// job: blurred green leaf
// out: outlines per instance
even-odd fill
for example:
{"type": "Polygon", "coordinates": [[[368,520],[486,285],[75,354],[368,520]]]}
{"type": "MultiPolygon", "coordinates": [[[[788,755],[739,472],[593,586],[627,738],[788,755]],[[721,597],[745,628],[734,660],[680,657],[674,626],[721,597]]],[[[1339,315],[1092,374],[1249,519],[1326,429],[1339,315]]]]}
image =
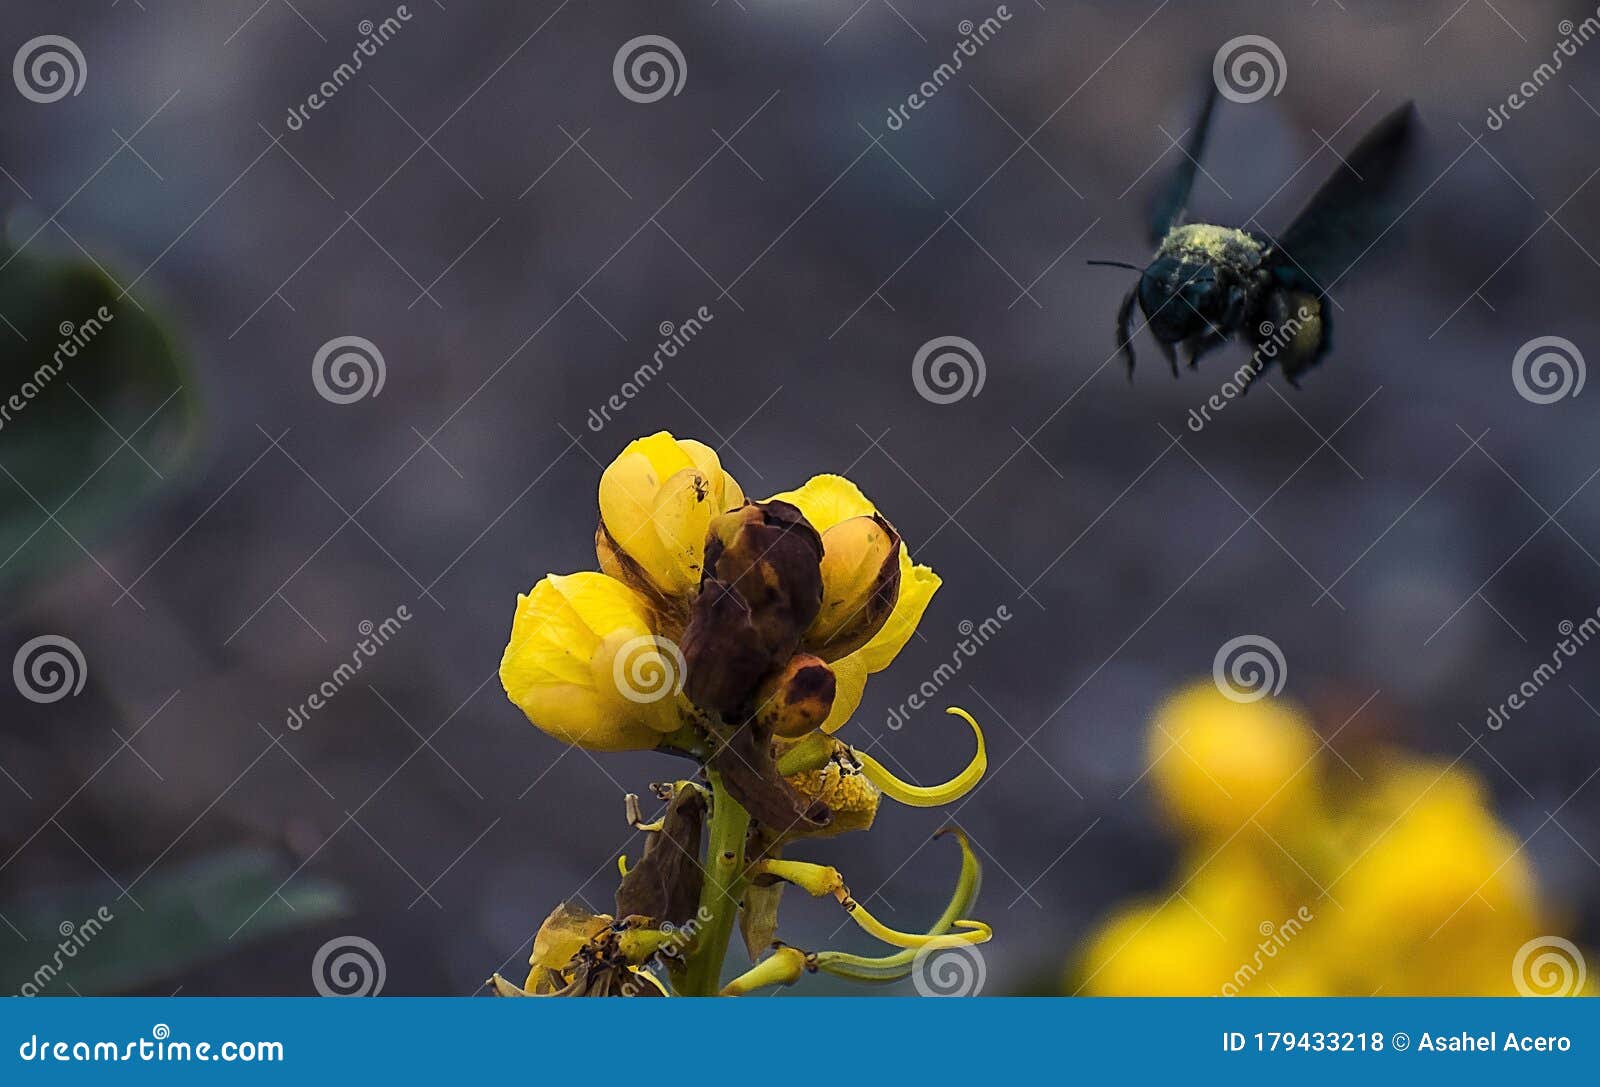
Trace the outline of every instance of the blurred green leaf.
{"type": "Polygon", "coordinates": [[[14,994],[31,981],[43,994],[70,995],[74,989],[85,995],[115,993],[158,982],[280,932],[310,926],[350,912],[347,894],[336,884],[303,875],[284,885],[294,871],[285,858],[266,849],[236,846],[154,872],[132,890],[143,910],[103,882],[37,892],[20,903],[7,903],[0,911],[27,939],[0,930],[0,994],[14,994]]]}
{"type": "Polygon", "coordinates": [[[86,558],[75,539],[87,548],[171,479],[194,446],[199,418],[195,386],[163,322],[128,297],[94,264],[14,252],[0,239],[0,416],[0,588],[86,558]]]}

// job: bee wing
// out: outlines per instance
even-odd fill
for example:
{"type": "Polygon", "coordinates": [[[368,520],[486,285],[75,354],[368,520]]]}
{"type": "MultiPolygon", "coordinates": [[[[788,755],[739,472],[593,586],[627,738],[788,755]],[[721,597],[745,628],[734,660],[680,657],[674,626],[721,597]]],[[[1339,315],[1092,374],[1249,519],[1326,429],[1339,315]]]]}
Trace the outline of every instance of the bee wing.
{"type": "Polygon", "coordinates": [[[1315,195],[1274,244],[1270,260],[1279,277],[1292,285],[1321,294],[1330,289],[1404,214],[1397,180],[1407,163],[1416,127],[1414,103],[1408,101],[1378,122],[1315,195]]]}
{"type": "Polygon", "coordinates": [[[1208,136],[1211,122],[1218,96],[1217,84],[1208,71],[1204,101],[1196,121],[1190,129],[1182,148],[1183,153],[1163,192],[1151,209],[1150,238],[1152,246],[1159,244],[1173,226],[1179,225],[1183,220],[1208,136]]]}

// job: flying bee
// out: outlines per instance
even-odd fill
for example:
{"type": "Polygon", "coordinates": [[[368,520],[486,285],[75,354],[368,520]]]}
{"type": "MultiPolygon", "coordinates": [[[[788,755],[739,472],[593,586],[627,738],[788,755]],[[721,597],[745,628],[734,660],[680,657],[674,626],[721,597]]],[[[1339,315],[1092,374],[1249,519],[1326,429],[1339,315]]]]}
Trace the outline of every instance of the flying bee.
{"type": "Polygon", "coordinates": [[[1184,348],[1190,368],[1205,354],[1237,335],[1251,345],[1254,353],[1245,387],[1276,360],[1290,383],[1298,386],[1300,375],[1320,362],[1332,343],[1332,316],[1326,303],[1328,290],[1387,232],[1397,218],[1397,181],[1412,144],[1415,109],[1409,100],[1378,122],[1277,239],[1219,225],[1183,222],[1216,104],[1218,86],[1210,80],[1204,105],[1183,149],[1185,155],[1152,216],[1151,241],[1158,249],[1145,269],[1121,262],[1090,261],[1140,272],[1139,282],[1123,299],[1116,316],[1116,343],[1132,377],[1135,362],[1131,326],[1135,303],[1177,377],[1177,347],[1184,348]]]}

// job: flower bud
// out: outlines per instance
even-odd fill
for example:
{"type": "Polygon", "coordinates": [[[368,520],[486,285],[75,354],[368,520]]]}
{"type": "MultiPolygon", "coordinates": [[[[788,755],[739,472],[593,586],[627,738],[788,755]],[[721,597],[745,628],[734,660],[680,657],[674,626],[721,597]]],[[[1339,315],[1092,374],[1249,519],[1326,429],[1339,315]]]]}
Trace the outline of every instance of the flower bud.
{"type": "MultiPolygon", "coordinates": [[[[913,635],[934,593],[941,586],[940,578],[928,567],[914,564],[903,542],[897,550],[899,573],[897,591],[888,616],[858,649],[840,656],[826,656],[836,676],[837,691],[829,718],[822,727],[830,733],[842,726],[860,705],[868,675],[885,669],[913,635]]],[[[768,502],[781,500],[798,508],[813,527],[826,534],[850,519],[876,514],[876,508],[851,481],[837,475],[817,475],[796,489],[776,495],[768,502]]],[[[808,641],[806,648],[816,652],[808,641]]]]}
{"type": "Polygon", "coordinates": [[[794,506],[777,501],[748,505],[712,519],[705,544],[703,581],[684,634],[683,647],[688,666],[686,692],[693,704],[731,719],[746,708],[761,678],[790,659],[821,607],[821,538],[794,506]]]}
{"type": "Polygon", "coordinates": [[[674,439],[668,432],[660,432],[631,442],[603,473],[599,488],[601,523],[597,536],[597,554],[603,571],[648,595],[685,596],[692,593],[701,580],[702,554],[711,518],[744,503],[744,495],[736,482],[723,470],[715,452],[698,441],[674,439]]]}
{"type": "Polygon", "coordinates": [[[614,751],[655,748],[663,736],[681,727],[689,710],[680,693],[683,682],[682,658],[670,643],[651,634],[649,605],[634,591],[601,573],[585,572],[566,576],[551,575],[541,580],[528,595],[519,597],[512,633],[500,667],[500,678],[508,696],[537,727],[560,740],[592,750],[614,751]]]}
{"type": "Polygon", "coordinates": [[[822,533],[823,555],[821,565],[823,588],[822,608],[804,638],[804,648],[827,660],[835,660],[863,647],[881,630],[896,606],[900,584],[900,536],[881,515],[873,514],[847,518],[822,533]]]}
{"type": "Polygon", "coordinates": [[[800,653],[791,658],[783,668],[771,674],[758,690],[756,697],[756,718],[759,726],[777,736],[788,739],[798,738],[819,728],[829,715],[835,694],[835,679],[832,671],[823,660],[810,654],[800,653]]]}

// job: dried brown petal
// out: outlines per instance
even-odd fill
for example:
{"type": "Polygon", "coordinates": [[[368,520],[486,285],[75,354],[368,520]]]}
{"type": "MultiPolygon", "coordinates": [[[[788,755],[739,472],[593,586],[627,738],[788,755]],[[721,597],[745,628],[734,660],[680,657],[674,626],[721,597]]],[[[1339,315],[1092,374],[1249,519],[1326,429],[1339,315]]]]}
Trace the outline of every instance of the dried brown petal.
{"type": "Polygon", "coordinates": [[[782,501],[750,504],[712,519],[705,550],[701,588],[693,606],[682,644],[689,670],[685,691],[695,704],[732,720],[746,708],[760,679],[792,657],[822,605],[822,540],[796,507],[782,501]]]}
{"type": "Polygon", "coordinates": [[[648,833],[643,857],[625,875],[616,893],[617,917],[637,915],[682,926],[693,917],[698,906],[704,872],[699,862],[703,824],[707,806],[704,794],[698,788],[683,788],[676,793],[664,818],[662,831],[648,833]]]}

